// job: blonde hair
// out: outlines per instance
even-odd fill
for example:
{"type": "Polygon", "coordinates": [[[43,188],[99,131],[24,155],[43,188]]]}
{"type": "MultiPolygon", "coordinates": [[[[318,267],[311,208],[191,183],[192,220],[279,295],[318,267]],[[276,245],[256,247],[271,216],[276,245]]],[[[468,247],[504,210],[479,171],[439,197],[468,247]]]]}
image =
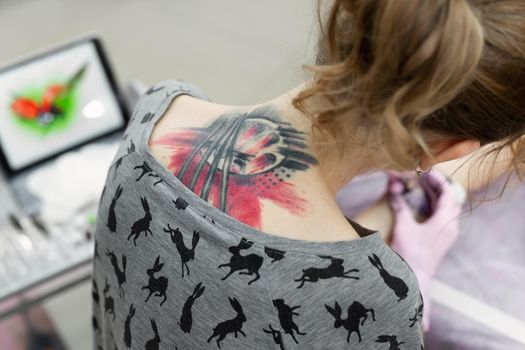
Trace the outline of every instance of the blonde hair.
{"type": "Polygon", "coordinates": [[[295,97],[292,104],[312,119],[312,132],[318,140],[325,140],[319,149],[323,159],[332,159],[335,165],[344,163],[355,124],[372,127],[380,133],[384,151],[399,169],[409,170],[414,169],[423,151],[432,156],[425,135],[430,134],[478,140],[483,144],[498,144],[490,149],[490,154],[511,147],[513,168],[521,178],[525,156],[525,145],[522,137],[525,133],[525,1],[507,0],[335,0],[324,22],[320,18],[321,31],[317,64],[304,66],[313,73],[312,82],[295,97]],[[314,96],[320,96],[330,103],[328,107],[313,110],[306,107],[305,101],[314,96]],[[350,117],[359,119],[357,123],[348,121],[350,117]]]}

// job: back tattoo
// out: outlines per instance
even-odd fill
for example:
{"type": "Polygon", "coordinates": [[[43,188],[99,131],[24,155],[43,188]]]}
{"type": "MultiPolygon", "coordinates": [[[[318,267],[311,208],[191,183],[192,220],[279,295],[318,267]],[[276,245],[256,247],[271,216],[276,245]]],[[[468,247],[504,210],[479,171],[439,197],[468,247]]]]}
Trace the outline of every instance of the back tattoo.
{"type": "Polygon", "coordinates": [[[253,227],[260,228],[261,199],[269,200],[295,214],[301,213],[304,209],[306,201],[295,193],[294,185],[289,181],[295,171],[306,171],[311,166],[318,165],[318,161],[311,155],[307,153],[307,146],[305,142],[305,133],[292,127],[290,123],[280,120],[276,111],[268,105],[247,113],[225,114],[216,119],[206,127],[182,128],[154,140],[153,144],[164,145],[172,150],[168,169],[186,186],[206,201],[235,218],[253,227]]]}

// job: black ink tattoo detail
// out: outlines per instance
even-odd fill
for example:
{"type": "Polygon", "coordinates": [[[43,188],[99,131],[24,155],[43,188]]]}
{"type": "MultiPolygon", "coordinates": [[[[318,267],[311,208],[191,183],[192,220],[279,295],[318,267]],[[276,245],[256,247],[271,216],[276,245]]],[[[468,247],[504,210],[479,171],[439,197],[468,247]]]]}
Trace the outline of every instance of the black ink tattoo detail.
{"type": "MultiPolygon", "coordinates": [[[[317,160],[306,152],[305,133],[292,128],[288,122],[280,121],[272,108],[265,106],[248,113],[221,116],[206,128],[188,128],[194,130],[200,131],[203,136],[195,139],[195,144],[176,174],[179,179],[184,179],[193,163],[194,167],[189,181],[188,188],[194,191],[199,180],[204,180],[200,195],[204,200],[208,200],[214,179],[217,174],[221,173],[219,188],[219,207],[222,211],[226,211],[226,195],[228,191],[229,177],[233,175],[240,177],[250,177],[258,175],[262,175],[280,168],[290,171],[298,170],[303,171],[307,170],[310,166],[319,164],[317,160]],[[207,164],[207,172],[203,171],[207,164]]],[[[277,184],[276,180],[265,184],[266,188],[277,184]]]]}

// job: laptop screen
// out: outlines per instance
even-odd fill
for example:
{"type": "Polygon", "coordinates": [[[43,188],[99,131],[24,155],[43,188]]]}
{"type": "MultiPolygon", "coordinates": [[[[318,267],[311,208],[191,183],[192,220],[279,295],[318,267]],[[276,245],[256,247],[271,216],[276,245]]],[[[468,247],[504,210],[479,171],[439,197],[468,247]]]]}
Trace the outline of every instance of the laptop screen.
{"type": "Polygon", "coordinates": [[[116,130],[124,128],[127,117],[124,110],[100,43],[97,39],[88,39],[40,55],[0,70],[0,152],[9,174],[25,168],[116,130]]]}

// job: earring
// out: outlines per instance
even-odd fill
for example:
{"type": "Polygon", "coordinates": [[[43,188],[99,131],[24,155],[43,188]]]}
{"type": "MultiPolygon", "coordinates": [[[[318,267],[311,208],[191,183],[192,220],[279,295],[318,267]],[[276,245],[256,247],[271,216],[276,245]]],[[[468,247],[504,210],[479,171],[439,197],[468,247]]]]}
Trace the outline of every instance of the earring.
{"type": "Polygon", "coordinates": [[[420,167],[420,163],[418,163],[415,170],[416,173],[419,177],[422,174],[428,174],[432,169],[432,167],[430,167],[425,173],[420,167]]]}

